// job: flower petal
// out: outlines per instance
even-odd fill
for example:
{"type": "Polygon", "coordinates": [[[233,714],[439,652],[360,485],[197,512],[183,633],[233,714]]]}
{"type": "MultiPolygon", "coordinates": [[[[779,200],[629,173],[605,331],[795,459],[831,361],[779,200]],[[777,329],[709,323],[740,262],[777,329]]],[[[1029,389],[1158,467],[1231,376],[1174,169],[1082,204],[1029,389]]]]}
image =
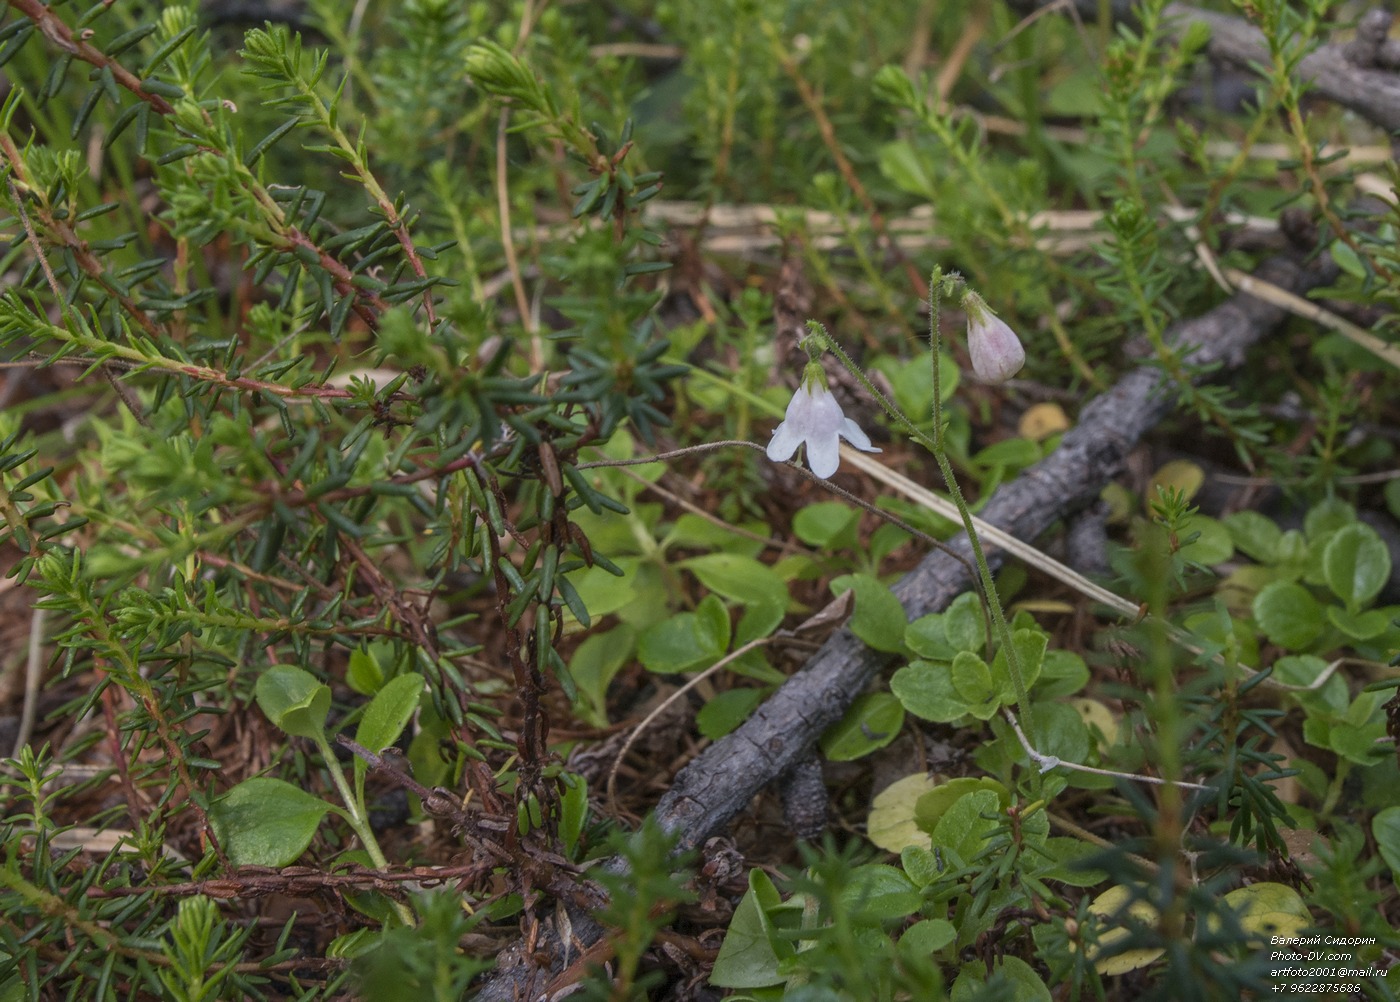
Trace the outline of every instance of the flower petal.
{"type": "Polygon", "coordinates": [[[804,414],[807,435],[838,436],[845,418],[839,403],[829,391],[822,389],[817,393],[811,394],[804,414]]]}
{"type": "Polygon", "coordinates": [[[829,479],[839,468],[839,437],[834,434],[830,435],[810,436],[806,439],[808,465],[814,474],[823,479],[829,479]]]}
{"type": "Polygon", "coordinates": [[[883,451],[873,446],[867,434],[850,418],[843,418],[843,424],[840,435],[861,451],[876,453],[883,451]]]}
{"type": "Polygon", "coordinates": [[[765,453],[772,462],[785,462],[793,456],[802,439],[802,435],[792,427],[790,422],[784,421],[775,428],[765,453]]]}
{"type": "Polygon", "coordinates": [[[967,342],[973,369],[978,377],[989,382],[1001,382],[1007,380],[1022,368],[1026,358],[1024,350],[1013,330],[1001,319],[987,312],[979,316],[969,311],[967,342]]]}
{"type": "Polygon", "coordinates": [[[782,462],[791,458],[799,444],[806,444],[806,462],[814,474],[824,479],[830,478],[839,468],[840,438],[845,438],[863,451],[878,452],[866,434],[852,421],[845,417],[838,402],[824,384],[824,379],[804,379],[787,406],[784,421],[775,428],[765,452],[771,461],[782,462]]]}

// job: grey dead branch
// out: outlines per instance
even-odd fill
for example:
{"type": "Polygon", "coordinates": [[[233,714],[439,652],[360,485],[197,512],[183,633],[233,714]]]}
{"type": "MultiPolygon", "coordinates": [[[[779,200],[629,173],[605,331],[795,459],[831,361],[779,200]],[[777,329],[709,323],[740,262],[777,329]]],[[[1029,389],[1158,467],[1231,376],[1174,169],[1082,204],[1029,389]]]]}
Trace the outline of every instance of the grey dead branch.
{"type": "MultiPolygon", "coordinates": [[[[1332,101],[1353,111],[1389,132],[1400,129],[1400,76],[1390,70],[1399,53],[1387,37],[1393,15],[1379,7],[1363,17],[1354,42],[1323,45],[1303,59],[1297,68],[1298,83],[1309,85],[1311,97],[1332,101]]],[[[1172,33],[1181,34],[1193,23],[1204,22],[1212,28],[1207,54],[1213,59],[1247,69],[1269,64],[1268,46],[1261,31],[1240,17],[1203,10],[1185,3],[1168,3],[1163,14],[1163,23],[1172,33]]],[[[1100,0],[1012,0],[1010,6],[1028,16],[1073,8],[1073,17],[1091,23],[1099,18],[1100,0]]],[[[1112,0],[1109,11],[1116,20],[1133,21],[1132,0],[1112,0]]]]}

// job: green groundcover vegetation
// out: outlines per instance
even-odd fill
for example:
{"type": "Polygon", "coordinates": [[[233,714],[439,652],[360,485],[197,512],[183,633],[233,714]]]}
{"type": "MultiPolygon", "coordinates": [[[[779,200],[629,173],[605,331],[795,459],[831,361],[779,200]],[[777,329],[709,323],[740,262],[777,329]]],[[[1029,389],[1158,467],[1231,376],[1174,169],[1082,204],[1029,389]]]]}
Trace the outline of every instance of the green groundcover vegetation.
{"type": "Polygon", "coordinates": [[[1400,873],[1400,482],[1396,112],[1400,50],[1384,14],[1344,2],[943,3],[936,0],[445,0],[168,3],[7,0],[0,31],[0,1000],[131,999],[1069,1000],[1398,997],[1400,873]],[[837,649],[872,669],[804,714],[779,719],[774,692],[831,664],[837,649]],[[663,800],[682,770],[692,804],[717,812],[694,784],[745,742],[757,766],[714,776],[746,805],[682,823],[663,800]],[[999,490],[1028,491],[1049,525],[1011,556],[980,518],[999,490]],[[953,598],[922,606],[898,581],[940,566],[962,575],[953,598]],[[1055,486],[1041,474],[1074,452],[1088,482],[1055,486]],[[763,763],[795,749],[805,754],[780,777],[763,763]],[[1215,353],[1204,363],[1177,339],[1186,329],[1215,353]]]}

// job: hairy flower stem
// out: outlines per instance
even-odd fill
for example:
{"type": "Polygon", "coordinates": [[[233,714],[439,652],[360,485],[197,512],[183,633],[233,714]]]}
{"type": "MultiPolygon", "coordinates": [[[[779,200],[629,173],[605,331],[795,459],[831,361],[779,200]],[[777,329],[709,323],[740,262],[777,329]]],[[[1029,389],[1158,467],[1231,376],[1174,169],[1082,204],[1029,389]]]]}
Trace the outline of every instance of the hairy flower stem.
{"type": "MultiPolygon", "coordinates": [[[[1037,748],[1036,734],[1028,690],[1018,656],[997,590],[979,538],[973,524],[972,516],[946,452],[942,411],[940,306],[946,280],[954,288],[962,283],[959,276],[944,276],[940,268],[935,267],[930,279],[929,290],[934,442],[933,453],[946,483],[950,497],[959,511],[979,574],[984,594],[1015,691],[1017,713],[1028,743],[1037,748]]],[[[1036,781],[1038,788],[1040,772],[1035,771],[1036,781]]]]}
{"type": "MultiPolygon", "coordinates": [[[[959,276],[944,276],[940,269],[934,269],[929,292],[932,351],[934,437],[930,437],[917,428],[899,408],[874,386],[872,382],[819,323],[808,321],[809,330],[821,340],[897,425],[934,455],[948,488],[950,497],[958,510],[969,540],[981,588],[998,642],[1005,652],[1007,667],[1016,695],[1016,710],[1028,743],[1036,748],[1036,733],[1024,676],[992,575],[973,523],[971,513],[947,456],[943,433],[940,360],[941,336],[938,323],[940,302],[946,282],[955,288],[962,284],[959,276]]],[[[1038,786],[1040,772],[1034,772],[1038,786]]]]}

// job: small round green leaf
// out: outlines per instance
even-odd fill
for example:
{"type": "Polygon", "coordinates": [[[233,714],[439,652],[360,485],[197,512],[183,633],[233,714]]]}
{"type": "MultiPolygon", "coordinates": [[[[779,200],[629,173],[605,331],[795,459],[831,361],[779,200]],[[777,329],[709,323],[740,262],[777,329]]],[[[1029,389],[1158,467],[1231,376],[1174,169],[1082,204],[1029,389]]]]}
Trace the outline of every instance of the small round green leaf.
{"type": "Polygon", "coordinates": [[[781,576],[771,567],[753,558],[734,553],[710,553],[679,562],[678,566],[688,570],[707,588],[718,595],[739,603],[770,602],[787,596],[786,584],[781,576]]]}
{"type": "Polygon", "coordinates": [[[1334,606],[1328,606],[1327,611],[1328,620],[1339,630],[1352,640],[1363,641],[1374,639],[1384,633],[1391,626],[1392,616],[1390,612],[1384,609],[1372,609],[1356,613],[1334,606]]]}
{"type": "Polygon", "coordinates": [[[1043,980],[1029,964],[1013,956],[1004,956],[994,963],[991,977],[984,982],[985,968],[981,963],[967,964],[954,983],[949,997],[952,1002],[969,1002],[990,996],[1010,1002],[1051,1002],[1051,995],[1043,980]],[[983,986],[989,982],[993,983],[986,990],[983,986]]]}
{"type": "Polygon", "coordinates": [[[1258,512],[1247,510],[1226,515],[1222,521],[1236,547],[1256,561],[1267,563],[1273,560],[1282,535],[1281,530],[1274,522],[1258,512]]]}
{"type": "Polygon", "coordinates": [[[615,562],[625,573],[621,576],[615,576],[600,566],[580,569],[566,576],[574,588],[591,617],[595,619],[605,616],[633,604],[638,599],[638,579],[634,572],[640,562],[635,558],[619,558],[615,562]]]}
{"type": "Polygon", "coordinates": [[[1332,497],[1323,500],[1308,511],[1304,520],[1304,533],[1309,541],[1315,541],[1356,522],[1356,512],[1352,505],[1338,498],[1332,497]]]}
{"type": "Polygon", "coordinates": [[[908,712],[927,720],[944,723],[952,722],[967,714],[970,710],[955,691],[949,664],[916,660],[896,671],[889,682],[891,690],[908,712]]]}
{"type": "Polygon", "coordinates": [[[954,649],[978,652],[982,651],[986,642],[986,630],[987,622],[979,598],[975,593],[967,592],[957,597],[949,606],[944,615],[944,628],[948,641],[954,649]]]}
{"type": "Polygon", "coordinates": [[[1001,804],[998,794],[992,790],[980,789],[964,794],[944,812],[931,833],[932,844],[954,853],[958,861],[964,864],[974,862],[984,849],[986,841],[998,827],[1001,804]]]}
{"type": "Polygon", "coordinates": [[[239,784],[212,804],[209,813],[214,833],[234,866],[251,865],[278,867],[290,865],[305,851],[322,819],[331,808],[330,804],[284,781],[268,777],[256,777],[239,784]]]}
{"type": "Polygon", "coordinates": [[[743,723],[768,693],[768,688],[734,688],[719,693],[709,699],[696,715],[696,725],[702,736],[711,740],[716,740],[730,733],[743,723]]]}
{"type": "Polygon", "coordinates": [[[1274,581],[1263,588],[1253,600],[1253,614],[1261,629],[1271,642],[1287,649],[1302,650],[1321,636],[1325,626],[1321,607],[1305,587],[1291,581],[1274,581]]]}
{"type": "Polygon", "coordinates": [[[855,599],[855,608],[848,625],[854,634],[875,650],[892,653],[899,653],[905,651],[903,639],[909,621],[900,603],[887,586],[870,575],[853,575],[849,580],[855,599]]]}
{"type": "Polygon", "coordinates": [[[877,692],[865,694],[857,698],[840,721],[827,729],[820,739],[820,747],[825,757],[832,761],[853,761],[889,744],[897,737],[903,725],[905,711],[898,699],[890,693],[877,692]]]}
{"type": "Polygon", "coordinates": [[[1323,554],[1323,569],[1328,587],[1352,609],[1370,602],[1376,596],[1389,578],[1391,567],[1389,551],[1374,529],[1362,523],[1352,523],[1337,531],[1329,540],[1323,554]]]}
{"type": "Polygon", "coordinates": [[[995,693],[991,669],[981,657],[968,651],[962,651],[954,659],[951,666],[953,685],[959,696],[969,705],[977,707],[990,701],[995,693]]]}
{"type": "Polygon", "coordinates": [[[1230,532],[1221,522],[1199,514],[1190,518],[1185,525],[1183,531],[1187,537],[1195,537],[1191,542],[1183,546],[1180,552],[1182,557],[1205,566],[1215,566],[1225,562],[1233,555],[1234,547],[1230,532]]]}
{"type": "Polygon", "coordinates": [[[307,671],[292,665],[275,665],[263,672],[255,686],[255,697],[260,707],[272,723],[289,736],[310,738],[324,743],[324,726],[331,700],[331,690],[307,671]]]}
{"type": "Polygon", "coordinates": [[[902,918],[918,910],[922,902],[922,896],[907,876],[898,868],[883,864],[867,864],[853,869],[849,874],[850,882],[841,889],[841,897],[851,910],[855,921],[867,923],[882,922],[902,918]]]}
{"type": "Polygon", "coordinates": [[[797,512],[792,521],[793,530],[798,537],[810,545],[830,549],[854,546],[856,542],[856,529],[859,518],[856,510],[838,501],[825,501],[808,505],[797,512]]]}
{"type": "MultiPolygon", "coordinates": [[[[638,643],[638,658],[648,670],[668,674],[683,672],[710,665],[724,654],[727,642],[727,632],[719,629],[718,618],[707,608],[702,612],[676,614],[649,627],[641,634],[638,643]]],[[[715,599],[723,612],[722,603],[715,599]]]]}
{"type": "Polygon", "coordinates": [[[904,639],[906,645],[916,654],[922,658],[937,661],[950,661],[958,652],[948,641],[944,623],[944,613],[935,613],[922,616],[910,623],[906,629],[904,639]]]}
{"type": "MultiPolygon", "coordinates": [[[[1012,643],[1025,687],[1029,689],[1039,679],[1048,644],[1048,635],[1037,629],[1016,629],[1012,635],[1012,643]]],[[[1007,649],[1004,645],[998,649],[990,667],[992,680],[1003,701],[1010,702],[1016,699],[1016,691],[1008,663],[1007,649]]]]}
{"type": "Polygon", "coordinates": [[[1391,870],[1396,881],[1400,881],[1400,806],[1390,806],[1378,812],[1372,820],[1372,829],[1380,854],[1391,870]]]}
{"type": "Polygon", "coordinates": [[[915,807],[915,819],[920,828],[931,833],[947,810],[967,793],[982,790],[991,791],[997,795],[1000,806],[1004,808],[1010,803],[1010,793],[1003,784],[989,777],[959,777],[940,784],[935,788],[919,797],[915,807]]]}
{"type": "Polygon", "coordinates": [[[910,955],[927,957],[956,940],[956,929],[947,919],[927,919],[917,922],[911,926],[899,937],[899,951],[910,955]]]}
{"type": "Polygon", "coordinates": [[[1079,691],[1089,681],[1090,673],[1082,657],[1075,653],[1061,648],[1045,650],[1042,662],[1041,674],[1034,684],[1035,695],[1042,700],[1069,695],[1079,691]]]}
{"type": "Polygon", "coordinates": [[[1050,879],[1076,887],[1090,887],[1098,885],[1109,878],[1106,872],[1085,866],[1084,861],[1103,852],[1099,847],[1074,838],[1062,837],[1047,838],[1044,845],[1045,852],[1056,861],[1049,869],[1037,873],[1038,879],[1050,879]]]}

